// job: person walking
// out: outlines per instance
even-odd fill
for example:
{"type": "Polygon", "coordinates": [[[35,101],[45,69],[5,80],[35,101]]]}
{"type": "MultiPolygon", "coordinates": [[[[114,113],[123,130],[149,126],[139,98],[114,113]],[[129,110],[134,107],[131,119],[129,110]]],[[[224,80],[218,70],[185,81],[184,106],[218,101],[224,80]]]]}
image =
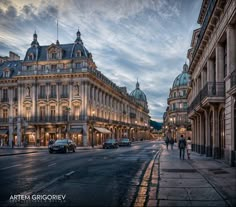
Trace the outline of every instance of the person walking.
{"type": "Polygon", "coordinates": [[[173,150],[174,140],[172,136],[170,139],[171,150],[173,150]]]}
{"type": "Polygon", "coordinates": [[[182,156],[183,160],[184,160],[185,152],[186,145],[186,141],[183,136],[182,134],[179,140],[178,146],[180,151],[180,160],[182,156]]]}
{"type": "Polygon", "coordinates": [[[168,149],[169,141],[169,137],[167,136],[165,140],[166,146],[167,151],[168,149]]]}
{"type": "Polygon", "coordinates": [[[190,137],[188,137],[187,142],[187,153],[188,159],[190,159],[191,145],[191,141],[190,137]]]}

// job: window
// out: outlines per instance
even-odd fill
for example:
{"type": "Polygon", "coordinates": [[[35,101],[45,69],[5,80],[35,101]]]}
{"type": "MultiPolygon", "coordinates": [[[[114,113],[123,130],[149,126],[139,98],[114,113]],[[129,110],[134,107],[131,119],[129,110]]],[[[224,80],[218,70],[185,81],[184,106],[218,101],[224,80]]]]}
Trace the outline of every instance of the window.
{"type": "Polygon", "coordinates": [[[8,89],[3,89],[3,100],[6,101],[8,100],[8,89]]]}
{"type": "Polygon", "coordinates": [[[62,85],[62,97],[66,98],[67,96],[68,98],[68,85],[62,85]]]}
{"type": "Polygon", "coordinates": [[[184,106],[183,104],[184,109],[187,109],[187,102],[184,102],[184,106]]]}
{"type": "Polygon", "coordinates": [[[176,108],[176,104],[174,102],[173,106],[173,110],[177,109],[176,108]]]}
{"type": "Polygon", "coordinates": [[[51,69],[54,70],[58,69],[57,68],[57,65],[51,65],[51,69]]]}
{"type": "Polygon", "coordinates": [[[183,96],[186,96],[186,90],[183,90],[183,96]]]}
{"type": "Polygon", "coordinates": [[[56,85],[51,85],[50,90],[50,97],[52,98],[56,98],[56,85]]]}
{"type": "Polygon", "coordinates": [[[176,96],[176,92],[174,92],[174,99],[176,96]]]}
{"type": "Polygon", "coordinates": [[[50,109],[50,120],[55,120],[56,111],[55,106],[51,106],[50,109]]]}
{"type": "Polygon", "coordinates": [[[40,120],[41,121],[45,120],[45,113],[46,115],[45,111],[46,113],[45,106],[40,106],[40,118],[39,116],[40,120]]]}
{"type": "Polygon", "coordinates": [[[4,71],[3,76],[3,77],[7,78],[10,77],[10,72],[11,71],[8,70],[4,71]]]}
{"type": "Polygon", "coordinates": [[[32,66],[27,66],[27,70],[32,70],[32,66]]]}
{"type": "Polygon", "coordinates": [[[31,108],[30,107],[26,107],[26,120],[29,121],[30,121],[31,113],[31,108]]]}
{"type": "Polygon", "coordinates": [[[46,89],[45,85],[41,85],[40,88],[39,94],[39,98],[45,98],[46,96],[46,89]]]}
{"type": "Polygon", "coordinates": [[[43,70],[45,70],[45,65],[42,65],[41,68],[43,70]]]}
{"type": "Polygon", "coordinates": [[[3,120],[6,121],[8,120],[8,110],[7,109],[3,109],[3,120]]]}
{"type": "Polygon", "coordinates": [[[81,51],[79,49],[76,54],[76,57],[81,57],[81,51]]]}
{"type": "Polygon", "coordinates": [[[34,58],[33,54],[29,54],[28,56],[28,60],[33,60],[34,58]]]}
{"type": "Polygon", "coordinates": [[[57,54],[58,53],[54,52],[51,54],[52,59],[56,59],[57,58],[57,54]]]}

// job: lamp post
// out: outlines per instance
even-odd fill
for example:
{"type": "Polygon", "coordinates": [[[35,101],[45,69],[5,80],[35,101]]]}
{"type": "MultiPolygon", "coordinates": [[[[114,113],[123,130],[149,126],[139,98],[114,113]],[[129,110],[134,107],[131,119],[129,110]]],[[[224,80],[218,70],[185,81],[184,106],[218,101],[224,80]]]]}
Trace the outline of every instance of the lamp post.
{"type": "Polygon", "coordinates": [[[94,116],[95,112],[93,109],[92,114],[92,123],[91,121],[92,125],[92,136],[91,139],[92,137],[91,144],[93,149],[94,147],[94,116]]]}
{"type": "Polygon", "coordinates": [[[68,131],[69,133],[69,113],[71,109],[68,107],[66,107],[67,116],[67,120],[66,133],[66,137],[64,138],[69,138],[68,133],[69,135],[68,131]]]}

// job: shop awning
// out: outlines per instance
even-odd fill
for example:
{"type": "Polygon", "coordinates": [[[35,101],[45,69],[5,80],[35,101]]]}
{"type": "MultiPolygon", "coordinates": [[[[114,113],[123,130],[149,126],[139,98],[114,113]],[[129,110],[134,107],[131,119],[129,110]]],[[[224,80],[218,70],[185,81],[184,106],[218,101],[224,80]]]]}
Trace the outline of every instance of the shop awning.
{"type": "Polygon", "coordinates": [[[7,135],[8,134],[8,130],[2,129],[0,131],[0,135],[7,135]]]}
{"type": "Polygon", "coordinates": [[[107,134],[111,133],[112,132],[108,130],[108,129],[100,127],[94,127],[96,130],[102,133],[107,134]]]}
{"type": "Polygon", "coordinates": [[[71,128],[69,132],[72,133],[82,133],[83,129],[84,128],[71,128]]]}

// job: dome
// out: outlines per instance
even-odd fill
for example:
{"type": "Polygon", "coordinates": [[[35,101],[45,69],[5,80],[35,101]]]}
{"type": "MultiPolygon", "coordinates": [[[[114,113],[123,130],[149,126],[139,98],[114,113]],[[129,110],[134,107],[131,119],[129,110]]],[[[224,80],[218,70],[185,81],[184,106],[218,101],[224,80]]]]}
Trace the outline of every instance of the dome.
{"type": "Polygon", "coordinates": [[[136,99],[140,101],[148,102],[147,101],[146,96],[144,92],[141,90],[140,91],[139,84],[137,81],[136,85],[136,89],[131,92],[130,95],[134,97],[136,99]]]}
{"type": "Polygon", "coordinates": [[[187,86],[190,80],[190,76],[187,72],[188,67],[186,63],[185,63],[183,67],[183,69],[182,73],[178,75],[175,79],[173,83],[173,87],[172,88],[178,87],[181,86],[187,86]]]}

